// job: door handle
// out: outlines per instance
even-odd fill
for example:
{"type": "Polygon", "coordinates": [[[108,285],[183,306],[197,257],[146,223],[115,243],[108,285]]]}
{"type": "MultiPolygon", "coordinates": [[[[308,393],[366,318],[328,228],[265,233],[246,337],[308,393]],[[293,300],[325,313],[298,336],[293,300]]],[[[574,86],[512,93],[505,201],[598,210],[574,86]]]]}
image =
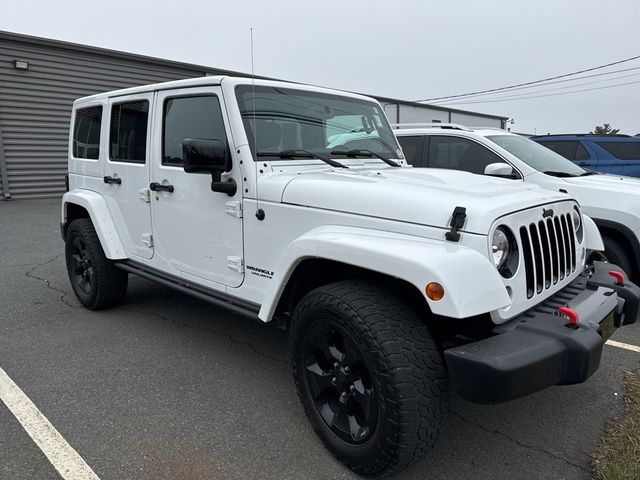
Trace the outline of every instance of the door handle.
{"type": "Polygon", "coordinates": [[[103,179],[104,183],[109,184],[116,184],[120,185],[122,183],[122,179],[120,178],[115,178],[111,176],[104,176],[103,179]]]}
{"type": "Polygon", "coordinates": [[[174,186],[172,185],[166,185],[155,182],[154,182],[149,185],[150,190],[155,191],[162,191],[172,193],[174,192],[174,186]]]}

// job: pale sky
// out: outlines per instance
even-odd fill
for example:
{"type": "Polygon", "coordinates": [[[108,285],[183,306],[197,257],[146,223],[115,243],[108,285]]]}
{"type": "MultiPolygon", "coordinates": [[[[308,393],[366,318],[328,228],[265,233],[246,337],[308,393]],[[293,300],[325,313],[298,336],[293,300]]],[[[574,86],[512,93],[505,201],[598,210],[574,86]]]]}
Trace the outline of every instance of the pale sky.
{"type": "MultiPolygon", "coordinates": [[[[254,31],[255,74],[408,100],[466,93],[520,83],[576,71],[640,55],[640,0],[540,0],[533,2],[498,0],[434,2],[413,0],[378,1],[374,0],[284,0],[262,1],[192,0],[174,1],[128,0],[90,1],[0,0],[0,30],[4,30],[221,68],[250,72],[250,26],[254,31]]],[[[533,96],[628,83],[623,86],[563,95],[521,100],[455,105],[456,108],[513,117],[513,131],[533,133],[584,133],[605,122],[630,134],[640,133],[640,82],[640,69],[501,95],[529,94],[533,96]]],[[[640,59],[614,67],[620,69],[640,67],[640,59]]]]}

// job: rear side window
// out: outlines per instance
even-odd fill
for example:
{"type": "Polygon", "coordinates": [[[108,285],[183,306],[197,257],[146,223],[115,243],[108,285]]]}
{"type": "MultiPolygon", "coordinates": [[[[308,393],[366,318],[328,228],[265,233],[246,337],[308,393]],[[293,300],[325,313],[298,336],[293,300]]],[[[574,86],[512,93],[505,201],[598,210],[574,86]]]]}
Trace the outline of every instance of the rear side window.
{"type": "Polygon", "coordinates": [[[504,160],[487,148],[473,141],[462,138],[446,136],[431,136],[429,144],[429,166],[432,168],[439,168],[461,170],[477,174],[483,174],[486,166],[493,163],[506,163],[504,160]]]}
{"type": "Polygon", "coordinates": [[[602,147],[615,157],[624,160],[640,160],[640,142],[596,142],[602,147]]]}
{"type": "Polygon", "coordinates": [[[110,156],[111,160],[115,161],[139,163],[145,163],[146,157],[147,130],[148,120],[149,102],[145,100],[118,104],[113,106],[111,112],[110,135],[110,156]]]}
{"type": "Polygon", "coordinates": [[[162,165],[182,166],[183,154],[182,146],[185,138],[219,140],[226,144],[226,138],[219,98],[210,94],[209,96],[198,96],[167,99],[164,104],[163,121],[163,146],[162,165]]]}
{"type": "Polygon", "coordinates": [[[76,158],[97,160],[99,158],[100,144],[100,135],[102,112],[102,106],[95,106],[76,110],[73,136],[72,155],[76,158]]]}
{"type": "Polygon", "coordinates": [[[407,162],[414,167],[423,167],[422,156],[422,147],[424,140],[424,136],[399,136],[398,140],[401,146],[407,162]]]}

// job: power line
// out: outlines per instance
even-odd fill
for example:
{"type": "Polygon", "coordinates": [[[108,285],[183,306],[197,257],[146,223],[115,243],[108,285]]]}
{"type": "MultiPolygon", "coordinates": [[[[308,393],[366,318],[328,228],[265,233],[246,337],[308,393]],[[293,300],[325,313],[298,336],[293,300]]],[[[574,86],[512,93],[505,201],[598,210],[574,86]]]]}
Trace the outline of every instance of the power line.
{"type": "MultiPolygon", "coordinates": [[[[582,76],[581,77],[559,80],[547,82],[529,86],[515,87],[509,90],[511,92],[518,90],[537,88],[556,84],[560,83],[573,82],[585,79],[631,71],[640,70],[640,67],[632,67],[630,68],[622,69],[582,76]]],[[[496,94],[493,92],[489,92],[485,93],[481,93],[474,95],[469,95],[465,98],[477,97],[496,94]]],[[[446,100],[432,101],[429,103],[436,105],[446,103],[446,100]]],[[[579,85],[572,85],[563,88],[572,88],[579,85]]],[[[621,78],[625,78],[626,76],[615,77],[615,79],[621,78]]],[[[605,81],[615,80],[613,79],[614,78],[602,80],[605,81]]],[[[535,92],[526,92],[527,95],[535,92]]]]}
{"type": "Polygon", "coordinates": [[[523,97],[517,96],[517,98],[509,97],[501,97],[491,100],[483,100],[463,101],[447,104],[450,105],[460,105],[484,103],[500,102],[521,100],[528,99],[547,97],[552,96],[564,95],[582,92],[598,90],[617,87],[622,86],[635,84],[639,84],[640,81],[636,81],[632,82],[627,82],[625,83],[593,88],[577,90],[568,92],[562,92],[550,94],[529,96],[523,97]]]}
{"type": "Polygon", "coordinates": [[[425,102],[430,101],[465,97],[479,94],[506,90],[518,87],[526,86],[576,75],[596,70],[631,61],[638,59],[640,55],[636,56],[614,62],[570,73],[555,76],[533,81],[521,83],[513,85],[478,91],[462,94],[430,98],[418,100],[414,100],[417,102],[425,102]]]}
{"type": "MultiPolygon", "coordinates": [[[[547,89],[535,92],[524,92],[513,95],[495,97],[494,99],[515,99],[522,98],[537,94],[566,89],[570,89],[582,86],[591,85],[604,82],[610,82],[625,79],[623,78],[637,77],[640,73],[633,73],[631,74],[618,76],[614,78],[603,79],[594,81],[575,84],[552,88],[547,89]]],[[[488,103],[494,100],[490,98],[483,101],[488,103]]],[[[462,99],[459,103],[470,103],[465,100],[467,99],[462,99]]],[[[477,101],[474,97],[471,101],[477,101]]],[[[561,92],[565,94],[570,92],[561,92]]],[[[448,106],[453,103],[447,103],[448,106]]],[[[510,91],[505,93],[512,93],[510,91]]],[[[459,102],[454,101],[455,104],[459,102]]]]}

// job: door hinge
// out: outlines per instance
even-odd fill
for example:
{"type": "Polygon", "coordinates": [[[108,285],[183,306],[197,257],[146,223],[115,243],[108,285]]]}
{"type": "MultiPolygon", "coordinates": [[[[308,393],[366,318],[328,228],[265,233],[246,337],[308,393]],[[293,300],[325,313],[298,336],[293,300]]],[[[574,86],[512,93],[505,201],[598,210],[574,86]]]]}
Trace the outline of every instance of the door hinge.
{"type": "Polygon", "coordinates": [[[145,203],[150,203],[150,193],[149,189],[145,188],[138,190],[138,197],[145,203]]]}
{"type": "Polygon", "coordinates": [[[227,267],[237,272],[238,273],[243,273],[244,269],[243,260],[243,258],[238,256],[228,256],[227,259],[227,267]]]}
{"type": "Polygon", "coordinates": [[[148,233],[144,233],[143,235],[142,233],[142,242],[149,248],[153,248],[154,246],[153,238],[152,234],[148,233]]]}
{"type": "Polygon", "coordinates": [[[236,200],[237,201],[230,201],[226,202],[225,207],[225,212],[228,214],[237,218],[242,218],[243,214],[242,210],[242,206],[241,202],[236,200]]]}

